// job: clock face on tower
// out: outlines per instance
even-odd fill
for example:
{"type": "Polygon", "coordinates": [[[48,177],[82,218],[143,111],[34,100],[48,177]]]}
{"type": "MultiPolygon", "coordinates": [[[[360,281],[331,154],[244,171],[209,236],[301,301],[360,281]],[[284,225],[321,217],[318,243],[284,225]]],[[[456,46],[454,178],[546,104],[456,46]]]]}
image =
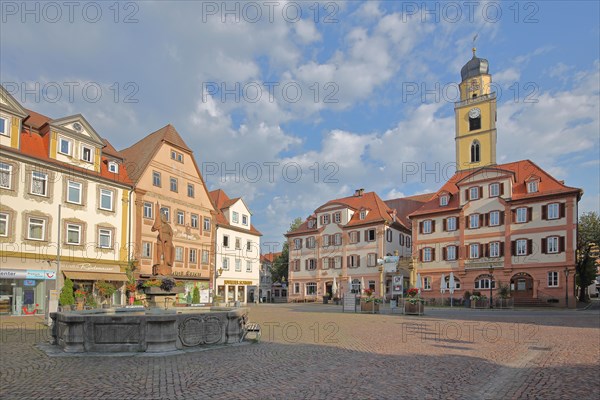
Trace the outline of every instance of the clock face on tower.
{"type": "Polygon", "coordinates": [[[481,112],[479,108],[474,108],[470,110],[469,111],[469,118],[473,119],[478,118],[481,114],[481,112]]]}

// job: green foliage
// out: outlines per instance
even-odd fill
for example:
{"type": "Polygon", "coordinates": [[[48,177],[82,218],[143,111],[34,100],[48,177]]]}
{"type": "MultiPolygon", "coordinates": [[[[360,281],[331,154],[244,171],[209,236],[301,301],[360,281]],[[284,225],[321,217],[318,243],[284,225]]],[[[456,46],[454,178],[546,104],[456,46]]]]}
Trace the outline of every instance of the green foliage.
{"type": "Polygon", "coordinates": [[[199,289],[198,287],[194,287],[193,292],[192,300],[192,304],[199,304],[200,302],[200,296],[199,289]]]}
{"type": "Polygon", "coordinates": [[[74,292],[74,286],[72,280],[66,277],[63,288],[61,290],[59,301],[62,306],[70,305],[74,305],[75,304],[75,300],[73,292],[74,292]]]}
{"type": "Polygon", "coordinates": [[[500,282],[499,285],[498,293],[501,299],[506,299],[510,297],[510,287],[508,284],[504,284],[500,282]]]}
{"type": "Polygon", "coordinates": [[[577,252],[576,277],[576,283],[579,287],[579,301],[587,301],[586,288],[595,281],[597,273],[596,260],[598,257],[598,253],[597,249],[600,244],[600,218],[596,212],[589,212],[581,215],[579,219],[578,229],[577,252]]]}
{"type": "Polygon", "coordinates": [[[86,297],[85,305],[93,308],[97,308],[97,303],[93,295],[92,294],[88,294],[86,297]]]}
{"type": "MultiPolygon", "coordinates": [[[[288,274],[289,248],[288,243],[286,238],[283,245],[281,255],[276,258],[270,268],[270,272],[272,276],[272,282],[279,282],[288,281],[288,274]]],[[[292,232],[298,228],[303,222],[301,218],[298,217],[293,220],[287,233],[292,232]]]]}
{"type": "Polygon", "coordinates": [[[112,284],[105,281],[99,281],[96,283],[96,287],[100,295],[104,297],[108,301],[116,291],[116,287],[112,284]]]}

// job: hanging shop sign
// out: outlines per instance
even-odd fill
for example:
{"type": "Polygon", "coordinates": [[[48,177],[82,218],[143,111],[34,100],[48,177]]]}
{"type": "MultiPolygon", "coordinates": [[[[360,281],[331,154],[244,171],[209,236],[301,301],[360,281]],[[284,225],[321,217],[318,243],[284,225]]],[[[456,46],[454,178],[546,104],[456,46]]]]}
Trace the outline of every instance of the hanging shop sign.
{"type": "Polygon", "coordinates": [[[28,270],[6,269],[0,269],[0,279],[22,279],[45,280],[52,280],[56,279],[56,272],[47,270],[28,270]]]}

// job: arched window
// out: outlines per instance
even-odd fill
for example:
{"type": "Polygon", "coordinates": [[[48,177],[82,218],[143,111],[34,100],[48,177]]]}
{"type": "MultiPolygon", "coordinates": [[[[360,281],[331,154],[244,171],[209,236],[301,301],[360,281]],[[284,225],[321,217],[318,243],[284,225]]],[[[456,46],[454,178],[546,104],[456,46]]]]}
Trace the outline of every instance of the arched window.
{"type": "Polygon", "coordinates": [[[480,145],[478,141],[474,141],[471,146],[470,153],[470,157],[471,163],[481,162],[480,161],[480,145]]]}
{"type": "Polygon", "coordinates": [[[352,281],[352,285],[351,292],[354,293],[360,293],[362,292],[361,283],[359,279],[353,279],[352,281]]]}

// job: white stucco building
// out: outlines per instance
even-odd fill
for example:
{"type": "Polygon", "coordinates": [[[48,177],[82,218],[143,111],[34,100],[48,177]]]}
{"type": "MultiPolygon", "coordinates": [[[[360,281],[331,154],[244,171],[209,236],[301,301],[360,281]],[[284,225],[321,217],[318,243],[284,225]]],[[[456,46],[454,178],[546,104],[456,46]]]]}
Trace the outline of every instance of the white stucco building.
{"type": "Polygon", "coordinates": [[[260,240],[261,234],[252,224],[250,211],[241,198],[230,199],[223,190],[210,191],[210,196],[215,206],[217,214],[216,219],[216,260],[215,265],[217,276],[215,284],[217,298],[224,302],[234,302],[238,301],[242,303],[253,302],[258,299],[260,280],[260,240]]]}

